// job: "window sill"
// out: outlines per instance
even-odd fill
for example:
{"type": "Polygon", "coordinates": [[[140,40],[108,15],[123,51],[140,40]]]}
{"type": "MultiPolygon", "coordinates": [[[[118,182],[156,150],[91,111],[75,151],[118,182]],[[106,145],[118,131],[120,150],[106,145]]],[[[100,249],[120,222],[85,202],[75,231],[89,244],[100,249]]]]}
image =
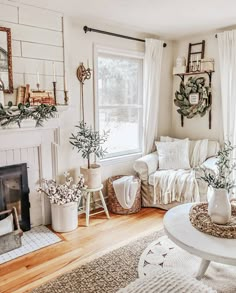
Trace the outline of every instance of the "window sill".
{"type": "Polygon", "coordinates": [[[117,164],[129,161],[134,161],[141,157],[142,157],[142,153],[136,153],[134,154],[125,155],[109,158],[100,160],[98,163],[103,166],[105,166],[117,164]]]}

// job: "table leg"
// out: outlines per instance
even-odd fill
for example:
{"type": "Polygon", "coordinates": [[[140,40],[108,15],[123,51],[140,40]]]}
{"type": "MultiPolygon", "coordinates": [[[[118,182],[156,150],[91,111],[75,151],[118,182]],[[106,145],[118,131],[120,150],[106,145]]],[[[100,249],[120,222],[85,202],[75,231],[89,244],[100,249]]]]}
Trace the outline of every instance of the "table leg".
{"type": "Polygon", "coordinates": [[[210,261],[208,260],[202,259],[201,262],[196,278],[198,280],[200,280],[204,275],[210,263],[210,261]]]}
{"type": "Polygon", "coordinates": [[[99,193],[102,204],[107,217],[108,218],[110,218],[108,210],[104,199],[102,191],[100,189],[99,193]]]}
{"type": "Polygon", "coordinates": [[[86,226],[89,226],[89,222],[90,210],[90,192],[87,192],[86,197],[86,226]]]}

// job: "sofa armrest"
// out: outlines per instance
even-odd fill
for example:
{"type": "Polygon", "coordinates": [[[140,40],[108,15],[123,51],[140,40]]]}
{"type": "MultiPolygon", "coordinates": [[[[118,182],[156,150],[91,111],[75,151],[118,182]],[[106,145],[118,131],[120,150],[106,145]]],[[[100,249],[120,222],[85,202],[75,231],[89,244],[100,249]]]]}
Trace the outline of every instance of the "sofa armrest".
{"type": "Polygon", "coordinates": [[[208,158],[205,162],[202,162],[204,163],[200,166],[206,169],[207,170],[212,171],[216,174],[218,171],[217,164],[216,164],[218,160],[217,157],[212,157],[208,158]]]}
{"type": "Polygon", "coordinates": [[[138,174],[141,180],[148,180],[148,176],[152,173],[156,171],[158,167],[158,157],[157,152],[153,152],[153,153],[148,154],[137,160],[135,162],[133,166],[134,169],[138,174]]]}

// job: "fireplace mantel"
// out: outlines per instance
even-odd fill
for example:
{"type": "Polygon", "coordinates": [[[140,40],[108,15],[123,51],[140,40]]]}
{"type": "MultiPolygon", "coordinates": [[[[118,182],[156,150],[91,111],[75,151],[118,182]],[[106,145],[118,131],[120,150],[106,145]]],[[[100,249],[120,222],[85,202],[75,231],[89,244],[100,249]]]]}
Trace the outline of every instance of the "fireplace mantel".
{"type": "Polygon", "coordinates": [[[51,118],[45,121],[43,121],[43,126],[41,127],[35,127],[35,122],[33,119],[23,120],[20,128],[17,124],[6,126],[8,127],[0,127],[0,134],[5,131],[7,132],[12,131],[27,131],[32,130],[30,131],[41,129],[45,129],[56,128],[60,126],[61,116],[62,118],[63,113],[69,109],[69,106],[67,105],[57,105],[57,111],[54,118],[51,118]]]}

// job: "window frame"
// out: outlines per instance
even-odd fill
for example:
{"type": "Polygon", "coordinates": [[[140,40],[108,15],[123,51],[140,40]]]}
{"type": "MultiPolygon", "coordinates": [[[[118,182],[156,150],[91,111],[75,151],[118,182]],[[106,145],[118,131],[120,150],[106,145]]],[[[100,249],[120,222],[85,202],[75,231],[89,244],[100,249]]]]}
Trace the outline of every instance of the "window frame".
{"type": "MultiPolygon", "coordinates": [[[[94,113],[95,129],[99,131],[99,115],[98,90],[98,61],[99,53],[104,54],[130,58],[139,59],[142,61],[142,69],[141,76],[142,82],[139,86],[139,93],[142,99],[142,103],[139,105],[133,106],[135,105],[130,105],[131,109],[136,109],[140,111],[139,116],[140,117],[139,122],[139,147],[136,149],[124,151],[108,154],[104,156],[104,160],[114,159],[123,157],[133,155],[141,154],[143,149],[143,133],[144,123],[143,119],[144,111],[143,83],[144,69],[144,52],[128,50],[98,45],[94,45],[94,59],[93,61],[94,67],[94,113]]],[[[122,105],[116,107],[114,106],[107,106],[107,108],[113,108],[117,109],[122,108],[122,105]]]]}

